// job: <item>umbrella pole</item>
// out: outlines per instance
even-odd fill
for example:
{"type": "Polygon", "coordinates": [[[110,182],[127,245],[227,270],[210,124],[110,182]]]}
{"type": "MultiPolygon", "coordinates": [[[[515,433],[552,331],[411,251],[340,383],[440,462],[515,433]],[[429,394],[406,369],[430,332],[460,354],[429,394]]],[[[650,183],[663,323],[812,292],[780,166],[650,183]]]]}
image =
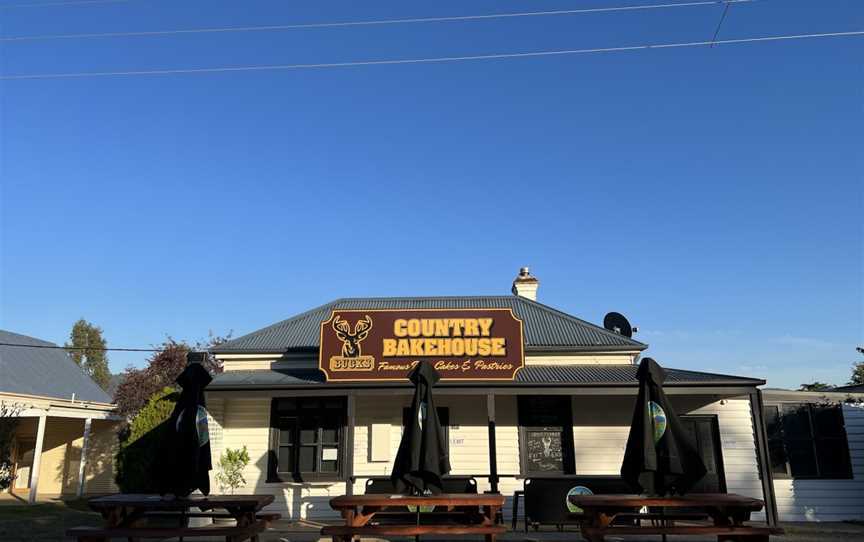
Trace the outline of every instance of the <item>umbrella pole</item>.
{"type": "MultiPolygon", "coordinates": [[[[416,508],[415,515],[416,519],[416,523],[419,527],[420,523],[420,508],[419,504],[416,508]]],[[[415,542],[419,542],[420,541],[420,537],[419,535],[415,535],[415,542]]]]}
{"type": "MultiPolygon", "coordinates": [[[[417,505],[415,510],[416,518],[416,523],[418,527],[420,524],[420,507],[421,506],[417,505]]],[[[413,538],[415,538],[415,542],[420,542],[420,535],[418,534],[413,538]]],[[[418,496],[421,493],[417,492],[418,496]]]]}

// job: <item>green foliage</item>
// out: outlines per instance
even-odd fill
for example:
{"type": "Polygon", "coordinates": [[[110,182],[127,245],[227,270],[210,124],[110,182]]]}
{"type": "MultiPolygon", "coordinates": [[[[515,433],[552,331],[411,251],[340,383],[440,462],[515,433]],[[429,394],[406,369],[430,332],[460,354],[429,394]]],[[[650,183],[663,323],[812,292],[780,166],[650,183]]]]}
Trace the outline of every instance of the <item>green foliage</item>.
{"type": "Polygon", "coordinates": [[[226,449],[223,453],[219,460],[218,467],[219,471],[216,475],[216,480],[222,490],[230,489],[231,495],[238,488],[246,484],[246,481],[242,473],[244,468],[249,464],[250,458],[245,444],[242,449],[226,449]]]}
{"type": "Polygon", "coordinates": [[[170,430],[167,422],[179,398],[179,393],[172,388],[166,387],[152,396],[120,435],[120,446],[116,459],[116,482],[123,493],[156,493],[154,472],[160,468],[156,461],[159,449],[166,441],[166,433],[170,430]]]}
{"type": "Polygon", "coordinates": [[[12,451],[12,444],[15,432],[21,419],[17,416],[21,409],[20,405],[10,404],[0,401],[0,491],[8,489],[14,480],[13,472],[12,451]]]}
{"type": "Polygon", "coordinates": [[[816,381],[812,383],[807,383],[801,384],[798,391],[829,391],[833,389],[832,385],[822,382],[816,381]]]}
{"type": "Polygon", "coordinates": [[[864,362],[859,362],[854,364],[853,365],[853,370],[852,375],[849,382],[849,385],[859,385],[864,384],[864,362]]]}
{"type": "MultiPolygon", "coordinates": [[[[147,361],[146,367],[142,369],[131,367],[127,369],[114,394],[114,401],[118,406],[118,413],[125,417],[132,417],[140,410],[151,396],[166,386],[173,387],[176,379],[186,366],[186,354],[191,351],[205,351],[229,339],[230,333],[225,336],[216,336],[211,332],[207,341],[199,341],[192,345],[170,338],[147,361]]],[[[203,365],[212,375],[222,371],[219,362],[211,355],[207,357],[203,365]]]]}
{"type": "Polygon", "coordinates": [[[102,335],[102,329],[88,322],[82,318],[74,324],[70,336],[70,341],[65,346],[73,349],[68,351],[70,356],[103,390],[107,390],[111,377],[108,365],[108,358],[105,349],[107,344],[102,335]]]}

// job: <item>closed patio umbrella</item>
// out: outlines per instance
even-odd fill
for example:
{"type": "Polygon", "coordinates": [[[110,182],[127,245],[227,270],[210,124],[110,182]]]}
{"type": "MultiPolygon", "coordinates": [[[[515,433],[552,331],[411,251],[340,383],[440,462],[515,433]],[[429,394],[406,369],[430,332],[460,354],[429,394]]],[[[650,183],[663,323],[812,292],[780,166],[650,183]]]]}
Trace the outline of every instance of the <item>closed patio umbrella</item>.
{"type": "MultiPolygon", "coordinates": [[[[161,459],[158,466],[159,470],[153,474],[159,481],[160,493],[186,497],[198,488],[204,495],[209,495],[209,472],[212,468],[208,426],[204,390],[213,378],[200,363],[190,362],[176,380],[182,389],[179,399],[168,421],[169,427],[166,433],[169,437],[161,448],[161,459]]],[[[191,353],[187,359],[194,359],[191,353]]]]}
{"type": "Polygon", "coordinates": [[[667,400],[662,385],[665,379],[665,372],[659,364],[650,358],[644,358],[637,371],[639,390],[621,470],[622,479],[636,492],[649,495],[684,494],[706,474],[706,469],[700,456],[684,431],[674,410],[667,400]]]}
{"type": "Polygon", "coordinates": [[[397,491],[409,491],[413,494],[440,494],[442,490],[441,478],[451,470],[444,440],[445,434],[440,422],[432,397],[432,387],[440,380],[440,376],[431,364],[420,361],[408,376],[415,387],[409,420],[404,430],[392,471],[391,478],[397,491]]]}

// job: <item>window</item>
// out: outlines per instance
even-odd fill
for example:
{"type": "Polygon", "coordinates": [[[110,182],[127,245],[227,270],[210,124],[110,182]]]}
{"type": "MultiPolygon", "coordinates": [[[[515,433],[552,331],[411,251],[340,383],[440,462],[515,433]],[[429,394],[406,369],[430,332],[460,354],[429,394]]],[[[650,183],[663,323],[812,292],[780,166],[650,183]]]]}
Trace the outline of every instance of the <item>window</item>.
{"type": "Polygon", "coordinates": [[[522,475],[549,474],[573,474],[575,470],[571,405],[569,397],[555,396],[518,396],[518,412],[520,440],[520,462],[522,475]]]}
{"type": "Polygon", "coordinates": [[[344,397],[328,397],[326,398],[282,398],[273,400],[271,408],[271,442],[268,471],[268,482],[292,481],[336,480],[340,478],[342,465],[342,436],[344,432],[346,409],[344,397]]]}
{"type": "Polygon", "coordinates": [[[852,478],[851,464],[841,405],[807,404],[784,404],[782,405],[765,405],[764,410],[772,474],[776,477],[801,479],[810,478],[852,478]]]}

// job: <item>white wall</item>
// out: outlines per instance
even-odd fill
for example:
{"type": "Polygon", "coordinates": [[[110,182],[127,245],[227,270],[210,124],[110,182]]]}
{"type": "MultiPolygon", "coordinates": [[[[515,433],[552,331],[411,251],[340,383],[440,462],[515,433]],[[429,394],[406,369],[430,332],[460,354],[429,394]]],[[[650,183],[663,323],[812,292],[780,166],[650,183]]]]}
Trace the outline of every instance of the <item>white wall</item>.
{"type": "MultiPolygon", "coordinates": [[[[371,476],[389,476],[401,437],[402,409],[410,405],[411,396],[367,396],[356,398],[354,448],[354,473],[357,478],[355,493],[363,493],[366,481],[371,476]],[[373,424],[389,424],[389,455],[383,456],[380,461],[371,461],[371,450],[373,443],[370,438],[373,424]]],[[[437,395],[435,399],[436,406],[449,408],[450,423],[449,440],[451,475],[489,475],[488,431],[485,396],[455,396],[437,395]]],[[[488,489],[487,479],[478,478],[478,492],[488,489]]]]}
{"type": "MultiPolygon", "coordinates": [[[[745,398],[715,402],[689,412],[691,414],[718,415],[723,464],[725,472],[727,492],[765,500],[758,472],[758,459],[749,400],[745,398]]],[[[752,516],[753,521],[765,521],[764,511],[752,516]]]]}
{"type": "Polygon", "coordinates": [[[852,480],[805,480],[775,479],[774,484],[778,507],[778,513],[781,521],[839,521],[853,519],[864,519],[864,405],[843,405],[843,412],[850,451],[853,475],[852,480]]]}
{"type": "MultiPolygon", "coordinates": [[[[210,413],[219,434],[215,442],[211,439],[211,449],[214,465],[214,476],[220,454],[224,448],[241,448],[245,445],[252,461],[243,473],[248,484],[238,490],[237,494],[273,494],[276,500],[266,509],[281,513],[285,519],[334,518],[339,516],[327,505],[330,498],[346,493],[345,483],[266,483],[269,439],[270,397],[232,398],[219,401],[208,398],[210,413]]],[[[219,491],[214,479],[211,483],[213,492],[219,491]]]]}
{"type": "MultiPolygon", "coordinates": [[[[247,446],[252,461],[244,473],[247,483],[240,493],[273,493],[277,499],[268,509],[280,512],[287,518],[313,518],[324,519],[337,517],[326,502],[332,497],[346,493],[345,483],[287,484],[268,484],[266,480],[269,431],[270,396],[241,398],[240,394],[220,393],[221,399],[208,399],[211,420],[211,447],[215,466],[223,449],[247,446]]],[[[627,438],[634,397],[577,396],[573,398],[574,444],[577,474],[618,475],[627,438]]],[[[410,396],[357,396],[355,404],[354,459],[355,493],[363,493],[368,476],[389,476],[401,436],[401,411],[410,403],[410,396]],[[370,461],[372,424],[389,423],[387,460],[370,461]]],[[[680,413],[717,414],[719,422],[724,466],[728,491],[762,498],[748,401],[744,399],[707,403],[675,397],[680,413]]],[[[453,396],[441,395],[435,398],[437,406],[451,408],[450,448],[452,473],[478,476],[478,492],[489,489],[488,433],[485,396],[453,396]]],[[[524,485],[519,475],[519,442],[517,422],[517,400],[515,396],[497,396],[496,401],[496,437],[500,491],[506,496],[505,517],[509,519],[512,493],[524,485]]],[[[859,473],[864,465],[864,447],[853,458],[859,473]]],[[[864,418],[859,418],[859,442],[864,441],[864,418]]]]}
{"type": "MultiPolygon", "coordinates": [[[[574,398],[574,444],[577,474],[606,475],[619,474],[629,431],[629,425],[635,398],[622,397],[598,398],[574,398]],[[606,401],[601,408],[597,408],[596,401],[606,401]],[[591,408],[590,401],[595,401],[595,407],[591,408]]],[[[671,399],[679,415],[714,415],[718,417],[722,454],[728,491],[762,499],[761,483],[758,476],[758,466],[749,401],[745,399],[731,399],[722,404],[719,400],[702,406],[703,400],[687,399],[672,395],[671,399]]]]}

